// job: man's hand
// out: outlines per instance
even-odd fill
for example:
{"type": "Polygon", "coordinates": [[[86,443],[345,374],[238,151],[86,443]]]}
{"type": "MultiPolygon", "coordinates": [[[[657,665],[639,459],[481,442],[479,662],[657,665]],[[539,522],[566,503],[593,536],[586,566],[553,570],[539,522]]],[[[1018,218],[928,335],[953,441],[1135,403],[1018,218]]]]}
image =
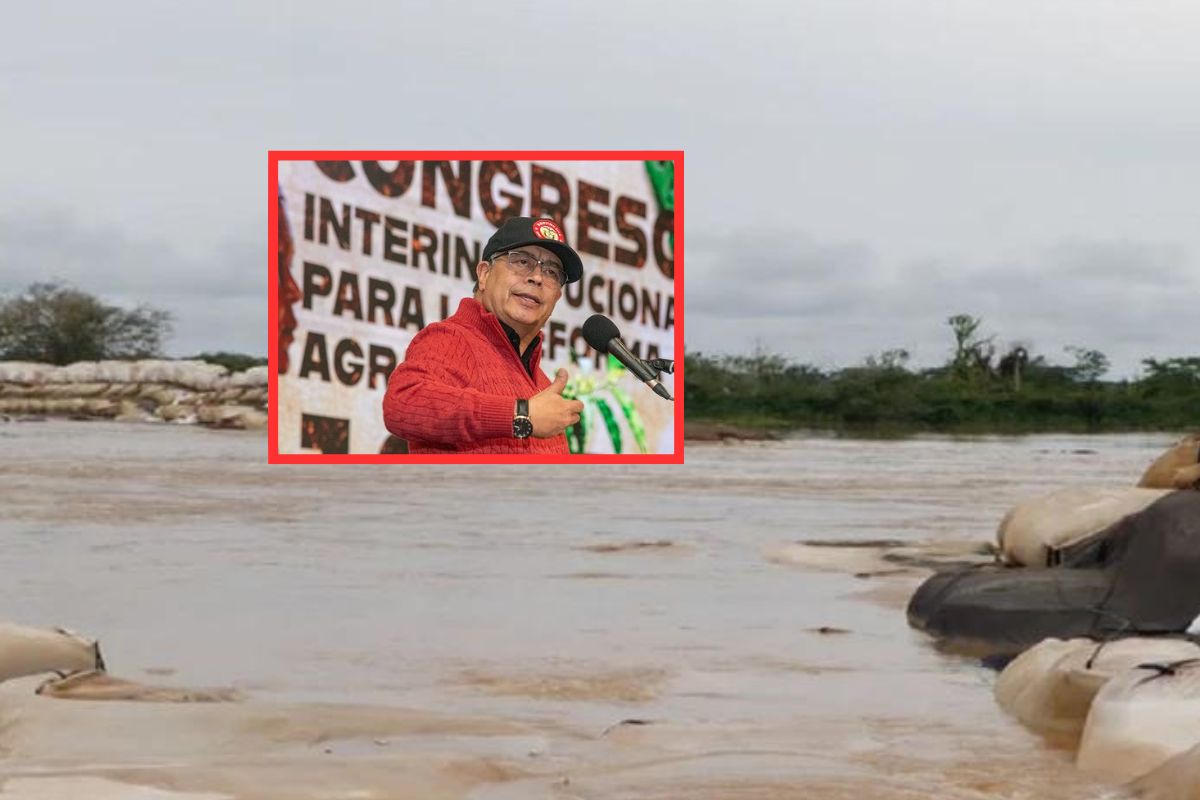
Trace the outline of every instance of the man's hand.
{"type": "Polygon", "coordinates": [[[560,368],[557,372],[553,384],[529,399],[529,416],[533,426],[533,436],[539,438],[549,438],[562,434],[567,427],[578,422],[584,406],[581,401],[563,399],[562,394],[567,381],[567,370],[560,368]]]}

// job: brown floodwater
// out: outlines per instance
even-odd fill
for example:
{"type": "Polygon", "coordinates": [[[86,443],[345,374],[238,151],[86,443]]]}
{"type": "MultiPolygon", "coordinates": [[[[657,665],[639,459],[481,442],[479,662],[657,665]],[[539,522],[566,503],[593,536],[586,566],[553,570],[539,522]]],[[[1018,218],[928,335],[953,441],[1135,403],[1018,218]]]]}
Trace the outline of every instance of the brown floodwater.
{"type": "Polygon", "coordinates": [[[900,573],[856,578],[854,566],[820,568],[781,555],[791,543],[816,540],[989,541],[1008,507],[1038,492],[1069,485],[1133,485],[1149,461],[1176,438],[1166,435],[982,437],[862,441],[813,436],[759,444],[688,446],[685,466],[267,466],[262,435],[178,426],[48,421],[0,423],[1,618],[30,625],[61,625],[99,639],[110,671],[121,678],[168,686],[233,688],[244,702],[205,704],[93,703],[33,696],[30,681],[9,682],[0,695],[0,800],[68,796],[170,798],[678,798],[883,798],[1100,798],[1114,790],[1075,771],[1070,752],[1052,749],[1003,715],[991,697],[994,674],[972,659],[938,652],[905,622],[903,605],[920,577],[900,573]]]}

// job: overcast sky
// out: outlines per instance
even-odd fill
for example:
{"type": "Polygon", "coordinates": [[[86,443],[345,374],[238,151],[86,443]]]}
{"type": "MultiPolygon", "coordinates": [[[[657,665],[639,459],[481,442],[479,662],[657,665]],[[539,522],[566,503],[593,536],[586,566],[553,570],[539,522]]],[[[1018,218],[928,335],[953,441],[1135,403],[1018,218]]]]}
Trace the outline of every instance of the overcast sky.
{"type": "Polygon", "coordinates": [[[726,4],[614,2],[579,4],[542,2],[337,3],[291,0],[286,3],[41,2],[10,7],[0,37],[0,110],[6,154],[0,167],[0,293],[57,276],[122,303],[151,302],[177,315],[172,355],[219,349],[266,353],[266,150],[273,148],[685,148],[687,155],[686,324],[689,350],[749,352],[758,340],[767,348],[822,367],[849,365],[885,348],[906,347],[919,365],[943,362],[951,345],[945,318],[960,311],[984,318],[983,332],[1065,362],[1064,345],[1090,346],[1110,354],[1116,374],[1134,374],[1141,358],[1200,354],[1194,323],[1200,288],[1200,158],[1200,6],[1192,0],[796,0],[726,4]]]}

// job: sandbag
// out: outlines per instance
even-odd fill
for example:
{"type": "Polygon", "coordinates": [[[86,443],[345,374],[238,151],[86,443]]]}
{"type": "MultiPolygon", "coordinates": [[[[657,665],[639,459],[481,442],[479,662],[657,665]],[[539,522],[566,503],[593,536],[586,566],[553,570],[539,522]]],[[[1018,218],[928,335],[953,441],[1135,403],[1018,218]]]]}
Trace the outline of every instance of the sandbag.
{"type": "Polygon", "coordinates": [[[139,399],[148,401],[156,406],[169,405],[176,402],[187,393],[177,388],[154,384],[144,384],[138,394],[139,399]]]}
{"type": "Polygon", "coordinates": [[[1006,563],[1035,567],[1051,565],[1055,551],[1100,532],[1127,515],[1141,510],[1166,494],[1167,490],[1143,488],[1111,488],[1069,487],[1019,504],[1006,514],[998,529],[998,546],[1006,563]]]}
{"type": "Polygon", "coordinates": [[[245,405],[249,405],[259,407],[265,407],[268,402],[268,389],[264,387],[262,388],[249,388],[244,390],[239,402],[245,405]]]}
{"type": "Polygon", "coordinates": [[[0,397],[0,413],[18,415],[40,415],[44,413],[45,401],[37,398],[21,397],[0,397]]]}
{"type": "Polygon", "coordinates": [[[1096,695],[1086,721],[1077,757],[1078,767],[1110,779],[1129,780],[1143,775],[1160,766],[1170,758],[1200,744],[1200,660],[1194,658],[1180,661],[1147,662],[1114,677],[1096,695]]]}
{"type": "Polygon", "coordinates": [[[1200,744],[1182,753],[1173,756],[1156,768],[1134,781],[1128,788],[1132,796],[1144,800],[1194,800],[1200,796],[1200,744]]]}
{"type": "Polygon", "coordinates": [[[83,414],[90,417],[115,417],[123,411],[123,406],[121,402],[107,399],[87,399],[83,401],[83,414]]]}
{"type": "Polygon", "coordinates": [[[1194,434],[1185,438],[1162,454],[1149,466],[1139,482],[1139,487],[1146,487],[1176,489],[1200,489],[1200,434],[1194,434]]]}
{"type": "Polygon", "coordinates": [[[125,361],[108,360],[96,362],[95,369],[97,379],[106,382],[123,384],[136,383],[133,373],[133,362],[125,361]]]}
{"type": "Polygon", "coordinates": [[[230,382],[232,386],[243,388],[249,388],[266,387],[268,384],[268,366],[257,366],[238,373],[233,374],[230,378],[230,382]]]}
{"type": "Polygon", "coordinates": [[[196,408],[197,422],[219,428],[248,429],[261,429],[267,426],[267,415],[260,411],[250,407],[238,405],[202,405],[196,408]]]}
{"type": "Polygon", "coordinates": [[[165,421],[170,422],[191,423],[196,421],[196,409],[194,406],[182,404],[173,404],[169,405],[159,406],[155,411],[156,415],[165,421]]]}
{"type": "Polygon", "coordinates": [[[99,372],[99,362],[86,361],[73,363],[56,369],[47,377],[47,383],[60,384],[82,384],[103,382],[108,383],[112,381],[101,378],[99,372]]]}
{"type": "Polygon", "coordinates": [[[132,370],[132,377],[136,382],[149,383],[170,384],[200,391],[209,391],[223,387],[228,371],[225,367],[200,361],[175,361],[146,359],[134,363],[132,370]]]}
{"type": "Polygon", "coordinates": [[[72,383],[70,384],[53,384],[42,387],[42,396],[49,398],[86,398],[103,396],[111,384],[103,383],[72,383]]]}
{"type": "Polygon", "coordinates": [[[1059,745],[1074,747],[1082,731],[1088,711],[1095,696],[1109,679],[1141,663],[1152,661],[1175,661],[1200,657],[1200,646],[1186,639],[1135,637],[1106,642],[1083,638],[1064,640],[1053,638],[1044,640],[1015,658],[998,677],[994,691],[998,704],[1027,727],[1059,745]]]}
{"type": "Polygon", "coordinates": [[[44,672],[59,671],[69,672],[104,668],[98,643],[61,628],[49,629],[35,628],[0,622],[0,681],[44,672]]]}
{"type": "Polygon", "coordinates": [[[40,385],[36,386],[14,383],[10,383],[0,382],[0,398],[21,398],[41,396],[43,389],[40,385]]]}
{"type": "Polygon", "coordinates": [[[56,368],[50,365],[38,363],[9,361],[10,362],[0,362],[0,383],[12,383],[28,385],[40,385],[46,382],[46,377],[56,368]]]}
{"type": "Polygon", "coordinates": [[[206,399],[209,403],[216,404],[229,404],[236,403],[241,397],[243,393],[243,389],[239,387],[231,387],[233,386],[211,393],[206,399]]]}
{"type": "Polygon", "coordinates": [[[109,384],[107,389],[103,392],[103,396],[110,399],[119,399],[130,398],[138,396],[143,389],[142,384],[134,383],[118,383],[109,384]]]}
{"type": "Polygon", "coordinates": [[[907,608],[910,625],[970,651],[982,654],[1016,654],[1047,637],[1068,638],[1083,636],[1099,639],[1184,632],[1200,612],[1200,492],[1178,491],[1166,495],[1139,512],[1126,517],[1100,533],[1062,549],[1060,568],[1040,569],[989,566],[938,572],[918,588],[907,608]]]}

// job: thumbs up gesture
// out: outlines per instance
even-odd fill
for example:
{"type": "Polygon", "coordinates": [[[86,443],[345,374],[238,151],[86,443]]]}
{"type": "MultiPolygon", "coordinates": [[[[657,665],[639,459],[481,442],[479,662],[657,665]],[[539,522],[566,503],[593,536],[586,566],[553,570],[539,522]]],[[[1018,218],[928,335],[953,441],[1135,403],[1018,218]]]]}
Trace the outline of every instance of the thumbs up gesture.
{"type": "Polygon", "coordinates": [[[567,382],[567,370],[560,368],[550,386],[529,399],[529,414],[533,427],[533,436],[539,438],[549,438],[562,434],[567,427],[578,422],[584,404],[577,400],[567,400],[561,396],[567,382]]]}

